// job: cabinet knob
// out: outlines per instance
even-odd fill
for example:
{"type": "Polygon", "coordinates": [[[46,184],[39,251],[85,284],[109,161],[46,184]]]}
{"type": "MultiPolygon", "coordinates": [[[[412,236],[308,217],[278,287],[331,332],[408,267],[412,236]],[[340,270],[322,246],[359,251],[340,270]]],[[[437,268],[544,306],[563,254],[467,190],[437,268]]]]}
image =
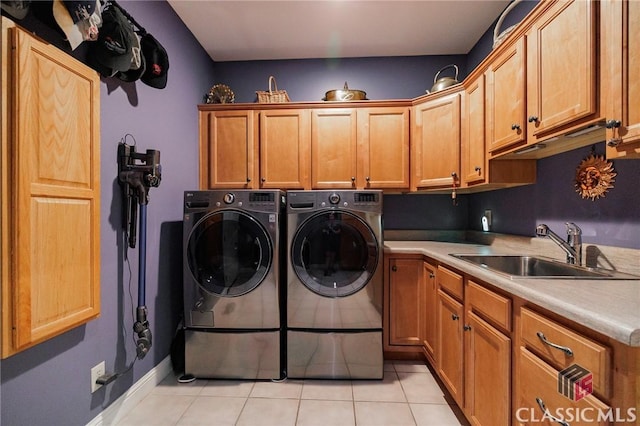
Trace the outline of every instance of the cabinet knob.
{"type": "Polygon", "coordinates": [[[621,121],[619,120],[612,119],[606,121],[606,128],[610,129],[615,128],[619,128],[621,125],[621,121]]]}
{"type": "Polygon", "coordinates": [[[355,176],[352,176],[351,179],[352,182],[355,182],[356,179],[355,176]]]}
{"type": "Polygon", "coordinates": [[[466,323],[463,327],[463,328],[465,331],[469,331],[471,330],[471,326],[467,324],[466,323]]]}
{"type": "Polygon", "coordinates": [[[459,320],[459,316],[455,314],[452,314],[451,316],[452,320],[459,320]]]}
{"type": "Polygon", "coordinates": [[[528,122],[530,123],[537,122],[539,120],[538,116],[533,116],[533,115],[528,117],[528,122]]]}
{"type": "Polygon", "coordinates": [[[397,266],[395,265],[394,264],[391,268],[391,270],[395,272],[396,270],[397,272],[397,266]]]}
{"type": "Polygon", "coordinates": [[[511,127],[512,130],[520,130],[521,128],[522,127],[518,124],[512,124],[511,127]]]}
{"type": "Polygon", "coordinates": [[[247,183],[251,182],[251,178],[249,177],[247,177],[246,181],[247,183]]]}
{"type": "Polygon", "coordinates": [[[262,183],[266,182],[266,180],[263,176],[263,178],[261,178],[261,182],[264,182],[262,183]]]}
{"type": "Polygon", "coordinates": [[[477,172],[480,172],[481,171],[481,167],[477,166],[473,169],[477,172]]]}
{"type": "Polygon", "coordinates": [[[620,138],[612,138],[607,141],[607,145],[610,147],[615,147],[619,145],[622,141],[622,139],[620,138]]]}
{"type": "Polygon", "coordinates": [[[370,177],[368,176],[364,179],[368,182],[370,182],[370,177]]]}
{"type": "Polygon", "coordinates": [[[429,278],[433,279],[434,277],[435,279],[435,274],[434,273],[430,273],[429,276],[429,278]]]}

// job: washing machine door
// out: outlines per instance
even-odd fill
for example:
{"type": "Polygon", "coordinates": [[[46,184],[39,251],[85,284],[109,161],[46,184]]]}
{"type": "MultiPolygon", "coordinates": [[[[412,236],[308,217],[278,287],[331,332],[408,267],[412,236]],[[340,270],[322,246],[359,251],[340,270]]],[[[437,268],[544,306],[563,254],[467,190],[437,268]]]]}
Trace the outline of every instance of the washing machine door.
{"type": "Polygon", "coordinates": [[[231,297],[243,295],[255,289],[264,279],[270,269],[273,257],[273,249],[271,240],[266,230],[256,219],[242,211],[224,210],[208,214],[195,224],[187,241],[186,253],[189,269],[195,281],[207,292],[219,296],[231,297]]]}
{"type": "Polygon", "coordinates": [[[369,281],[375,272],[380,256],[378,242],[372,229],[360,217],[348,212],[330,210],[313,216],[300,225],[292,241],[291,261],[293,269],[304,286],[320,295],[330,297],[344,297],[361,290],[369,281]]]}

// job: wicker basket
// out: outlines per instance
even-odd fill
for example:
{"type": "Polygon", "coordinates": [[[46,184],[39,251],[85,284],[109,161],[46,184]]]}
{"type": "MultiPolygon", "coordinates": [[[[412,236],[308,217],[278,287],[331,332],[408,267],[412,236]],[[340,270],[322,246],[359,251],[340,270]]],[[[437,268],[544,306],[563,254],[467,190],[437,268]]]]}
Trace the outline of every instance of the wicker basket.
{"type": "Polygon", "coordinates": [[[290,100],[286,90],[278,90],[277,87],[276,81],[274,76],[269,76],[269,91],[256,91],[258,103],[283,103],[290,102],[290,100]]]}
{"type": "Polygon", "coordinates": [[[500,28],[506,16],[521,0],[513,0],[503,12],[495,26],[493,36],[493,47],[494,49],[499,46],[510,33],[515,29],[516,25],[513,25],[506,29],[500,34],[500,28]]]}

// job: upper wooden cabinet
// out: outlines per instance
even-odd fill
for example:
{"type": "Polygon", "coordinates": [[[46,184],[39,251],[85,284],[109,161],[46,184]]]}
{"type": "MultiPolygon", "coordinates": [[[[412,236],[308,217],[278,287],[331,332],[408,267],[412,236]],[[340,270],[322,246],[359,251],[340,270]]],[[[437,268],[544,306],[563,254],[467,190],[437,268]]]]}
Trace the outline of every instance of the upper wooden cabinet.
{"type": "Polygon", "coordinates": [[[584,129],[596,130],[603,116],[600,106],[598,85],[600,72],[597,40],[598,30],[598,2],[578,0],[541,2],[519,29],[487,59],[487,94],[488,134],[487,149],[491,158],[502,157],[515,151],[522,151],[536,144],[537,151],[518,158],[541,158],[596,142],[603,132],[582,134],[584,129]]]}
{"type": "Polygon", "coordinates": [[[564,127],[583,122],[585,118],[593,118],[599,112],[597,98],[598,59],[596,45],[598,4],[591,1],[576,0],[557,2],[536,20],[526,35],[527,43],[527,120],[528,128],[527,137],[529,143],[536,143],[547,135],[564,127]]]}
{"type": "Polygon", "coordinates": [[[372,188],[381,189],[408,189],[410,182],[409,154],[410,150],[410,124],[409,107],[381,107],[377,108],[364,108],[358,109],[358,161],[357,186],[366,189],[372,188]]]}
{"type": "Polygon", "coordinates": [[[200,127],[200,189],[229,188],[243,188],[250,189],[257,188],[258,167],[257,158],[257,143],[254,135],[256,131],[255,127],[254,112],[250,110],[222,110],[218,111],[200,111],[199,119],[200,127]]]}
{"type": "Polygon", "coordinates": [[[312,179],[311,188],[316,189],[330,188],[387,189],[409,189],[409,107],[363,107],[361,108],[342,108],[316,109],[312,110],[311,137],[312,152],[311,157],[312,165],[311,169],[312,179]]]}
{"type": "Polygon", "coordinates": [[[415,105],[412,123],[411,143],[413,170],[411,189],[451,188],[460,184],[460,113],[461,97],[460,88],[448,90],[441,97],[431,98],[415,105]]]}
{"type": "Polygon", "coordinates": [[[39,40],[2,17],[2,144],[0,169],[1,173],[2,228],[0,233],[2,245],[2,358],[6,357],[64,332],[97,317],[100,311],[100,79],[97,73],[60,50],[39,40]]]}
{"type": "Polygon", "coordinates": [[[287,109],[285,110],[264,110],[259,112],[259,160],[260,188],[282,189],[305,189],[310,187],[310,149],[311,143],[310,120],[310,111],[306,109],[287,109]]]}
{"type": "Polygon", "coordinates": [[[312,188],[322,189],[327,188],[356,188],[357,170],[357,110],[352,108],[334,108],[329,109],[312,110],[311,128],[311,166],[312,188]]]}
{"type": "Polygon", "coordinates": [[[640,89],[640,2],[632,1],[611,0],[601,2],[602,14],[602,54],[605,60],[603,68],[604,73],[602,93],[607,122],[606,140],[607,144],[607,158],[640,158],[640,89]]]}
{"type": "Polygon", "coordinates": [[[481,74],[466,86],[465,93],[462,99],[462,109],[461,168],[462,182],[467,185],[485,181],[487,168],[485,138],[485,76],[481,74]]]}
{"type": "Polygon", "coordinates": [[[328,104],[297,104],[305,108],[293,108],[294,104],[216,105],[200,105],[200,187],[204,189],[219,188],[250,188],[311,189],[338,188],[408,190],[409,183],[409,101],[403,106],[382,106],[333,108],[328,104]]]}
{"type": "Polygon", "coordinates": [[[487,104],[486,108],[487,120],[487,151],[491,153],[516,145],[526,143],[526,62],[524,38],[520,37],[512,44],[507,46],[489,65],[486,74],[487,83],[486,96],[487,104]]]}

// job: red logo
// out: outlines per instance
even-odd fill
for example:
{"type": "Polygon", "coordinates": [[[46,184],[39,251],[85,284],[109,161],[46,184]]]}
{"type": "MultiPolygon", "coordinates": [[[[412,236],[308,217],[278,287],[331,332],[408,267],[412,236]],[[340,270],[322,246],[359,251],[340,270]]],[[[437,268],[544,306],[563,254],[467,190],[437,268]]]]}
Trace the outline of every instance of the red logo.
{"type": "Polygon", "coordinates": [[[158,64],[153,64],[152,69],[152,73],[155,75],[160,75],[162,71],[162,69],[160,65],[158,64]]]}

